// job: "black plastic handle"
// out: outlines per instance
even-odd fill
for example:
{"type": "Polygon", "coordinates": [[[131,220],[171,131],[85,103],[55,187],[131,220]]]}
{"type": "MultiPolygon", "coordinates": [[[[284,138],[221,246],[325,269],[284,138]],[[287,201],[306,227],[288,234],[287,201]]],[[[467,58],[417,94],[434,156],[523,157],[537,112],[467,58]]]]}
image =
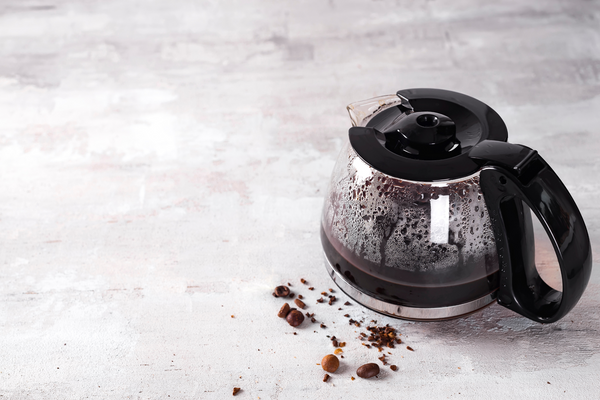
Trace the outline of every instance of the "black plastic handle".
{"type": "Polygon", "coordinates": [[[496,141],[483,141],[471,149],[470,157],[481,164],[480,183],[493,226],[500,266],[500,285],[498,293],[498,303],[537,322],[546,323],[555,322],[564,316],[577,304],[589,281],[592,265],[591,246],[588,233],[580,213],[570,194],[556,174],[536,151],[524,146],[496,141]],[[555,250],[562,276],[562,292],[554,290],[544,283],[537,272],[534,262],[534,245],[531,215],[523,205],[529,206],[543,226],[555,250]]]}

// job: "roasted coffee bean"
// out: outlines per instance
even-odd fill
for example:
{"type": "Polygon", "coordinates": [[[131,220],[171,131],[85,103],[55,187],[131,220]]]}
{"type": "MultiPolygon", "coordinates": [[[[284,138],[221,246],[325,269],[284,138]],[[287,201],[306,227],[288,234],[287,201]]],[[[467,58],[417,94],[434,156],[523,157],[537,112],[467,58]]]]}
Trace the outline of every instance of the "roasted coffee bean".
{"type": "Polygon", "coordinates": [[[329,380],[330,375],[326,374],[325,373],[323,380],[323,382],[327,382],[328,378],[329,380]]]}
{"type": "Polygon", "coordinates": [[[291,292],[288,297],[290,298],[294,298],[295,294],[292,292],[291,292]]]}
{"type": "Polygon", "coordinates": [[[324,356],[321,362],[321,365],[323,369],[327,372],[334,373],[339,367],[339,360],[335,355],[331,354],[324,356]]]}
{"type": "Polygon", "coordinates": [[[337,340],[333,340],[332,343],[332,344],[334,347],[338,347],[338,343],[337,340]]]}
{"type": "Polygon", "coordinates": [[[308,282],[303,278],[300,279],[301,283],[305,284],[308,282]]]}
{"type": "Polygon", "coordinates": [[[300,293],[298,296],[299,299],[303,299],[303,297],[300,293]]]}
{"type": "Polygon", "coordinates": [[[299,311],[295,309],[294,309],[290,311],[286,317],[286,321],[292,326],[295,327],[299,326],[304,320],[304,315],[299,311]]]}
{"type": "Polygon", "coordinates": [[[294,302],[300,309],[304,309],[305,305],[306,304],[299,299],[295,299],[294,302]]]}
{"type": "Polygon", "coordinates": [[[377,364],[373,363],[369,363],[359,367],[356,372],[359,377],[366,379],[370,378],[379,374],[380,370],[379,366],[377,364]]]}
{"type": "Polygon", "coordinates": [[[392,371],[397,371],[398,367],[395,365],[391,365],[390,368],[392,371]]]}
{"type": "Polygon", "coordinates": [[[272,294],[276,297],[287,297],[290,293],[289,287],[282,285],[276,287],[274,293],[272,294]]]}
{"type": "Polygon", "coordinates": [[[284,304],[279,311],[277,315],[281,318],[285,318],[288,314],[290,311],[290,307],[288,303],[284,303],[284,304]]]}
{"type": "Polygon", "coordinates": [[[241,388],[235,387],[233,389],[233,396],[235,396],[239,393],[237,392],[240,392],[241,388]]]}

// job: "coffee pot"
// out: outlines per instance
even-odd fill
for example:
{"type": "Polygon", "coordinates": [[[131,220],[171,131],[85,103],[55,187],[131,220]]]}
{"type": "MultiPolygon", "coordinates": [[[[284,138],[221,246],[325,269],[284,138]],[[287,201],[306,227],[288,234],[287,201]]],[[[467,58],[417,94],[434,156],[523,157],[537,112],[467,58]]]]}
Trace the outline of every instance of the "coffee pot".
{"type": "Polygon", "coordinates": [[[534,321],[548,323],[559,320],[576,305],[588,283],[592,265],[591,245],[583,219],[573,199],[557,175],[535,150],[522,145],[507,143],[507,128],[498,114],[481,101],[460,93],[436,89],[411,89],[351,104],[347,107],[353,127],[334,167],[321,218],[321,236],[328,272],[340,289],[361,304],[386,315],[410,320],[439,320],[463,316],[496,302],[534,321]],[[554,289],[544,282],[537,269],[532,214],[540,221],[554,249],[562,280],[562,291],[554,289]]]}

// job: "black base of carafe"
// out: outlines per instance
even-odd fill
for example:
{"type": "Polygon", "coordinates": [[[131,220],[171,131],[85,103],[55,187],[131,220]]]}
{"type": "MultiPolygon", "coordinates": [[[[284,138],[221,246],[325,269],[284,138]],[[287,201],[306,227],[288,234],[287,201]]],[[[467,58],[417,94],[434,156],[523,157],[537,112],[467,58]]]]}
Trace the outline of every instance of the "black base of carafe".
{"type": "Polygon", "coordinates": [[[443,307],[431,307],[427,308],[419,307],[410,307],[389,302],[378,298],[365,292],[352,283],[337,271],[325,255],[324,258],[327,271],[331,278],[342,291],[354,300],[366,307],[379,313],[396,318],[414,321],[437,321],[453,319],[463,317],[474,313],[495,303],[498,291],[494,291],[478,299],[461,304],[443,307]]]}

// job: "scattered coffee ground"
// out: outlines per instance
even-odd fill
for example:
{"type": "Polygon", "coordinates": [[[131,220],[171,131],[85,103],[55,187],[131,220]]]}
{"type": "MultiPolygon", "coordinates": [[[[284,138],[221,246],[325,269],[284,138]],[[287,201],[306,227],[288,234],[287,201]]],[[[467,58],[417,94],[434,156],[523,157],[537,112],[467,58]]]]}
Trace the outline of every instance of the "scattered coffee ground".
{"type": "Polygon", "coordinates": [[[386,346],[389,348],[394,348],[394,343],[400,344],[401,340],[397,336],[395,328],[391,327],[388,323],[385,327],[368,326],[366,329],[370,332],[370,335],[368,336],[361,334],[359,337],[360,340],[365,340],[369,341],[371,346],[378,348],[379,351],[382,351],[382,347],[386,346]]]}
{"type": "Polygon", "coordinates": [[[311,322],[314,323],[316,322],[316,319],[314,317],[314,313],[311,313],[313,314],[307,312],[306,315],[309,319],[310,317],[311,322]]]}
{"type": "Polygon", "coordinates": [[[285,318],[288,314],[290,311],[290,307],[288,303],[284,303],[284,304],[279,311],[277,315],[277,316],[281,318],[285,318]]]}
{"type": "Polygon", "coordinates": [[[295,309],[292,309],[288,314],[286,317],[286,320],[290,326],[296,327],[300,325],[304,320],[304,315],[299,311],[295,309]]]}
{"type": "Polygon", "coordinates": [[[331,354],[324,356],[321,362],[321,365],[323,369],[327,372],[334,373],[339,367],[339,360],[335,355],[331,354]]]}
{"type": "Polygon", "coordinates": [[[233,390],[233,396],[235,396],[240,392],[241,388],[237,387],[234,387],[233,390]]]}
{"type": "Polygon", "coordinates": [[[356,372],[359,377],[366,379],[370,378],[379,374],[380,370],[379,366],[377,364],[373,363],[369,363],[363,365],[358,368],[356,372]]]}
{"type": "Polygon", "coordinates": [[[361,326],[360,322],[357,321],[351,318],[350,320],[349,318],[349,325],[356,325],[354,326],[359,327],[361,326]]]}
{"type": "Polygon", "coordinates": [[[290,291],[288,287],[283,285],[276,287],[274,293],[273,291],[273,296],[276,297],[287,297],[290,293],[290,291]]]}
{"type": "MultiPolygon", "coordinates": [[[[367,348],[376,347],[381,353],[384,347],[394,348],[394,345],[402,343],[400,335],[396,333],[396,329],[387,324],[385,327],[367,326],[368,333],[361,332],[358,338],[362,341],[366,341],[369,343],[360,343],[367,348]]],[[[347,344],[338,340],[334,335],[330,339],[335,349],[333,354],[328,355],[323,358],[321,365],[324,370],[331,373],[336,371],[339,367],[339,359],[335,356],[338,355],[344,359],[342,348],[347,344]]],[[[304,315],[295,308],[290,308],[290,304],[286,303],[279,309],[278,317],[283,318],[293,327],[299,326],[304,320],[304,315]]],[[[379,366],[374,363],[369,363],[359,367],[356,372],[359,377],[366,379],[370,378],[379,374],[380,370],[379,366]]],[[[293,286],[288,281],[287,286],[282,285],[276,287],[273,293],[273,297],[285,297],[294,298],[295,294],[291,292],[288,286],[293,286]]],[[[335,293],[332,288],[328,288],[328,292],[321,292],[322,297],[317,299],[317,303],[322,303],[327,299],[329,305],[333,305],[337,300],[335,296],[328,293],[335,293]]],[[[293,303],[299,308],[303,309],[307,306],[302,300],[304,297],[299,293],[293,303]]],[[[349,325],[354,325],[360,327],[364,320],[358,321],[351,318],[349,314],[344,314],[344,317],[349,318],[349,325]]],[[[312,323],[317,322],[314,317],[315,314],[306,312],[306,317],[310,319],[312,323]]],[[[383,365],[388,365],[385,353],[379,358],[383,365]]],[[[322,382],[327,382],[330,377],[330,374],[325,374],[322,382]]],[[[397,365],[391,365],[390,368],[393,372],[398,370],[397,365]]],[[[304,278],[300,278],[300,283],[308,285],[308,283],[304,278]]],[[[234,388],[233,395],[235,395],[242,389],[238,388],[234,388]]],[[[348,306],[353,304],[346,300],[343,305],[348,306]]],[[[320,322],[320,328],[325,329],[326,325],[320,322]]],[[[409,351],[415,351],[410,346],[406,346],[409,351]]],[[[377,324],[377,320],[371,320],[371,324],[377,324]]],[[[315,287],[308,287],[309,290],[313,291],[315,287]]],[[[355,380],[354,376],[351,376],[351,380],[355,380]]],[[[231,314],[231,318],[236,317],[231,314]]],[[[293,335],[298,335],[294,331],[293,335]]],[[[342,310],[341,306],[338,311],[342,310]]]]}
{"type": "Polygon", "coordinates": [[[305,307],[305,303],[303,302],[299,299],[295,299],[294,302],[300,309],[304,309],[305,307]]]}

